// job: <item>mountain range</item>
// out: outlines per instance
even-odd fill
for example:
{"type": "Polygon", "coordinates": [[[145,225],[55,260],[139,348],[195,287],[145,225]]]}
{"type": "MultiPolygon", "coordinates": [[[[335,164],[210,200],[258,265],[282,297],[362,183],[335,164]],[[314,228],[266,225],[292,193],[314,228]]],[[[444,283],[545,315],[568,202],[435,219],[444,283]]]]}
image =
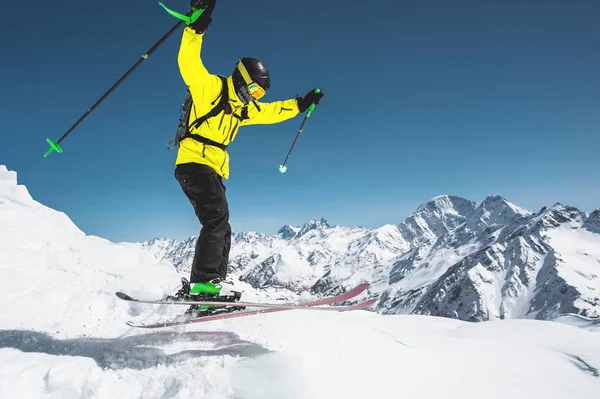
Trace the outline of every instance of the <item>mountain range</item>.
{"type": "MultiPolygon", "coordinates": [[[[588,214],[570,206],[558,203],[534,213],[513,204],[499,195],[491,195],[479,203],[457,196],[441,195],[420,206],[400,224],[391,224],[375,229],[331,225],[324,219],[311,220],[300,227],[283,226],[275,236],[252,232],[234,232],[229,266],[231,275],[257,288],[275,288],[283,291],[331,294],[364,280],[372,282],[370,294],[379,294],[379,299],[374,310],[386,314],[415,314],[441,316],[469,321],[479,321],[514,318],[530,318],[551,320],[565,313],[573,313],[592,318],[600,317],[600,209],[588,214]]],[[[197,237],[191,237],[186,240],[158,239],[136,244],[152,253],[160,260],[168,260],[181,272],[189,272],[197,237]]]]}

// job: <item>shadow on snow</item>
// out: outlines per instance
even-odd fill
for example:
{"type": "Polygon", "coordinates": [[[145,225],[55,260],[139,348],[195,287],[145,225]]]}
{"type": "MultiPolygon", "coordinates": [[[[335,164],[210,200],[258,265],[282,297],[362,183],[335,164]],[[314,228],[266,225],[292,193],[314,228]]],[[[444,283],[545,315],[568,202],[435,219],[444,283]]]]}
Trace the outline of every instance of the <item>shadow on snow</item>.
{"type": "Polygon", "coordinates": [[[232,332],[214,331],[189,332],[183,333],[161,332],[117,338],[95,338],[57,339],[45,333],[27,330],[0,330],[0,348],[13,348],[23,352],[42,353],[57,356],[75,356],[92,358],[101,368],[118,369],[145,369],[163,365],[170,365],[196,357],[219,356],[227,355],[245,357],[253,357],[269,353],[268,349],[253,343],[240,339],[238,335],[232,332]],[[171,344],[186,344],[186,349],[175,353],[167,354],[160,346],[171,344]],[[189,349],[195,345],[200,346],[212,345],[211,349],[189,349]]]}

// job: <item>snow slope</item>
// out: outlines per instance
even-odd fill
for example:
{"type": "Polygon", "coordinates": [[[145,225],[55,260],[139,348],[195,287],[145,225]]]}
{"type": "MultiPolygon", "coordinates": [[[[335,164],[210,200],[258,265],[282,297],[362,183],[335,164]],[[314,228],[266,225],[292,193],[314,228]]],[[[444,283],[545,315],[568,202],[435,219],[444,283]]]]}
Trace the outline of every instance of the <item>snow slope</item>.
{"type": "MultiPolygon", "coordinates": [[[[63,214],[32,200],[25,187],[17,185],[15,174],[0,166],[0,398],[236,398],[291,398],[314,399],[382,397],[423,398],[598,398],[600,391],[600,333],[561,323],[532,320],[510,320],[474,323],[430,316],[382,315],[365,311],[335,314],[306,311],[292,311],[170,329],[146,330],[128,328],[124,321],[168,319],[183,310],[174,306],[148,306],[121,302],[114,297],[114,290],[125,290],[144,297],[156,297],[177,288],[179,275],[169,263],[156,262],[154,257],[132,244],[117,244],[84,234],[63,214]]],[[[262,295],[252,290],[250,296],[262,295]]]]}
{"type": "Polygon", "coordinates": [[[0,297],[3,303],[11,305],[0,308],[1,328],[12,328],[27,329],[45,325],[60,336],[69,333],[86,334],[92,326],[107,323],[115,327],[127,316],[127,312],[117,307],[118,303],[113,294],[116,288],[156,295],[160,295],[170,290],[179,283],[177,274],[167,262],[158,263],[153,256],[131,244],[114,244],[98,237],[88,236],[78,229],[66,215],[44,206],[31,198],[26,188],[16,184],[16,174],[7,172],[6,167],[0,166],[0,297]],[[64,319],[54,317],[56,312],[64,311],[64,319]]]}
{"type": "Polygon", "coordinates": [[[383,316],[366,312],[330,315],[297,311],[213,324],[202,329],[146,333],[125,330],[117,337],[100,339],[98,330],[89,337],[54,338],[52,333],[1,331],[0,342],[5,349],[0,349],[0,396],[36,398],[174,398],[355,398],[378,397],[427,398],[597,398],[600,391],[600,335],[557,323],[527,320],[471,323],[426,316],[383,316]]]}

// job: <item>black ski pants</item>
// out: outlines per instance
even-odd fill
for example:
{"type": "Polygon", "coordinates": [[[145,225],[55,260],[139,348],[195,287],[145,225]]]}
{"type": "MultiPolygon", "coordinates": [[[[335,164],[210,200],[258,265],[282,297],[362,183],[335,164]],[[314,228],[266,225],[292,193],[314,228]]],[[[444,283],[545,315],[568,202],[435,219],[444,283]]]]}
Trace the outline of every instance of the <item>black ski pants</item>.
{"type": "Polygon", "coordinates": [[[192,205],[202,227],[196,244],[190,279],[191,283],[211,281],[216,278],[225,279],[227,272],[227,267],[231,243],[231,227],[229,223],[229,211],[225,187],[220,176],[210,166],[194,163],[176,165],[175,174],[176,178],[192,205]]]}

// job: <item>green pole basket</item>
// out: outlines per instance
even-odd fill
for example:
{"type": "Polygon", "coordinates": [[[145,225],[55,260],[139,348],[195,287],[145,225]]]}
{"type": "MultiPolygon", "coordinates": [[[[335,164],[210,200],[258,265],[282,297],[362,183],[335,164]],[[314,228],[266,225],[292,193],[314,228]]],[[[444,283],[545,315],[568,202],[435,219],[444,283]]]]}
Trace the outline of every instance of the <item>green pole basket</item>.
{"type": "Polygon", "coordinates": [[[48,138],[46,140],[50,147],[45,154],[44,157],[46,157],[52,153],[54,151],[58,152],[59,153],[63,153],[63,151],[59,144],[48,138]]]}

